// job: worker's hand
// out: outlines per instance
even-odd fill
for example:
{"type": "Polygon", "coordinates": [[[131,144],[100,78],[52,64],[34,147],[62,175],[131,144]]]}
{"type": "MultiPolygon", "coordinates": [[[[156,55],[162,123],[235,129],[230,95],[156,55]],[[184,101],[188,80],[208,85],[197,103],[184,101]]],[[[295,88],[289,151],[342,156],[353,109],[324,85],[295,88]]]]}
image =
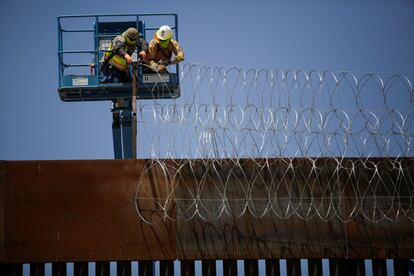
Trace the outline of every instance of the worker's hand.
{"type": "Polygon", "coordinates": [[[177,62],[176,63],[180,62],[184,60],[184,57],[182,55],[178,55],[174,58],[173,62],[177,62]]]}
{"type": "Polygon", "coordinates": [[[168,65],[169,63],[169,62],[165,60],[162,60],[158,61],[159,66],[160,65],[163,65],[164,67],[168,65]]]}
{"type": "Polygon", "coordinates": [[[129,54],[125,54],[125,56],[124,56],[127,62],[127,64],[131,64],[132,62],[132,58],[129,54]]]}
{"type": "Polygon", "coordinates": [[[140,53],[139,51],[139,57],[142,59],[146,59],[146,52],[145,51],[141,51],[140,53]]]}
{"type": "Polygon", "coordinates": [[[160,73],[164,73],[167,72],[167,69],[165,65],[159,64],[157,67],[157,71],[160,73]]]}

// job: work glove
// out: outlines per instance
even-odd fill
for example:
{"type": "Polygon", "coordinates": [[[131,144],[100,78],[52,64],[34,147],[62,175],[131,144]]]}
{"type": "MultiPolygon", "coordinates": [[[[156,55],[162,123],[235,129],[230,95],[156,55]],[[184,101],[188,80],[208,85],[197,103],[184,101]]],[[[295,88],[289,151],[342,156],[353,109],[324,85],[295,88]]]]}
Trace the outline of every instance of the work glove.
{"type": "Polygon", "coordinates": [[[159,73],[163,73],[167,72],[167,67],[165,65],[159,64],[157,67],[158,74],[159,73]]]}
{"type": "Polygon", "coordinates": [[[159,66],[160,65],[163,65],[164,67],[168,65],[169,63],[169,62],[165,60],[162,60],[158,61],[159,66]]]}
{"type": "Polygon", "coordinates": [[[174,59],[173,62],[177,63],[183,61],[184,59],[185,58],[181,55],[177,55],[174,59]]]}
{"type": "Polygon", "coordinates": [[[146,52],[145,51],[141,51],[140,53],[139,51],[139,57],[142,59],[146,59],[146,52]]]}
{"type": "Polygon", "coordinates": [[[127,64],[131,64],[132,62],[132,58],[129,54],[125,54],[125,56],[124,56],[126,60],[127,64]]]}

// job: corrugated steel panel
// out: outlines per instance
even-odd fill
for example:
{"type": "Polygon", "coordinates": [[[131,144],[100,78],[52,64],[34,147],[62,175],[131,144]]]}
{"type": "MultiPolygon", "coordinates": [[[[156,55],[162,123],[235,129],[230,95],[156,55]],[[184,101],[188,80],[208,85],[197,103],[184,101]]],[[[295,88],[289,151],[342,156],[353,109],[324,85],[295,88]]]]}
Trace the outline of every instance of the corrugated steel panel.
{"type": "MultiPolygon", "coordinates": [[[[135,196],[138,183],[146,165],[146,160],[90,160],[86,161],[8,161],[0,163],[0,197],[4,196],[0,213],[0,238],[3,237],[1,262],[2,263],[124,260],[224,259],[325,258],[409,258],[414,256],[414,223],[406,219],[396,222],[382,221],[372,224],[360,216],[345,224],[336,218],[324,223],[317,217],[307,220],[294,216],[284,219],[269,215],[259,218],[246,214],[240,217],[223,216],[216,220],[207,222],[197,218],[187,221],[181,215],[182,210],[174,209],[169,213],[172,219],[162,220],[165,211],[153,201],[142,199],[139,204],[141,209],[160,223],[153,225],[146,224],[136,215],[135,196]]],[[[159,169],[151,169],[139,189],[154,198],[189,198],[191,190],[197,186],[193,176],[182,174],[185,186],[170,187],[176,183],[168,182],[159,169]]],[[[296,170],[308,170],[306,162],[298,160],[296,170]]],[[[243,163],[247,171],[252,163],[247,161],[243,163]]],[[[414,159],[406,159],[408,163],[413,167],[414,159]]],[[[222,170],[226,170],[226,162],[222,162],[222,170]]],[[[411,170],[409,180],[414,178],[411,170]]],[[[326,160],[326,165],[333,161],[326,160]]]]}

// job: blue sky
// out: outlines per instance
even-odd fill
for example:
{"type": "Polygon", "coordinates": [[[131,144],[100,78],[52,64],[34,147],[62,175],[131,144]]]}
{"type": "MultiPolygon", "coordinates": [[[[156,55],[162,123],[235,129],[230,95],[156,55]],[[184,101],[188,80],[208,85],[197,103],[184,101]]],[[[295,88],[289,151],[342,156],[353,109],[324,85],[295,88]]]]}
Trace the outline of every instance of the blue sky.
{"type": "Polygon", "coordinates": [[[0,139],[0,159],[12,160],[31,159],[113,159],[110,103],[64,103],[59,100],[57,92],[57,59],[56,16],[66,14],[113,13],[150,13],[173,12],[179,15],[180,41],[185,51],[187,62],[214,65],[233,65],[245,68],[266,68],[367,71],[390,72],[412,72],[414,61],[413,43],[414,39],[414,3],[410,1],[370,1],[339,1],[327,0],[305,1],[280,1],[272,0],[250,1],[241,0],[220,1],[216,0],[202,1],[189,0],[167,1],[122,1],[92,0],[54,1],[2,0],[0,6],[0,27],[2,35],[1,51],[3,64],[0,76],[1,89],[0,98],[0,123],[2,127],[0,139]]]}

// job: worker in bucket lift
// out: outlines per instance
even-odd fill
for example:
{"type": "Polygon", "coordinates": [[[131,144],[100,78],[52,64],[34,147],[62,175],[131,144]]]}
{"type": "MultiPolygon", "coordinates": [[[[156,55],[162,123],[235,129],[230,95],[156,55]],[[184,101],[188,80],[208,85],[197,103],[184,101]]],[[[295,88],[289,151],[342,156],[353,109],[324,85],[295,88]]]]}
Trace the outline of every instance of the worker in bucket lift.
{"type": "Polygon", "coordinates": [[[140,37],[137,29],[131,27],[121,34],[115,37],[110,44],[109,51],[104,54],[101,72],[101,82],[130,82],[131,78],[129,69],[128,65],[132,63],[132,55],[137,47],[137,40],[138,42],[138,50],[140,51],[138,55],[142,59],[144,59],[146,55],[146,51],[148,50],[148,45],[145,40],[140,37]]]}
{"type": "Polygon", "coordinates": [[[165,25],[160,27],[154,35],[154,39],[150,41],[148,49],[146,53],[145,63],[154,71],[160,73],[167,73],[167,66],[172,63],[176,63],[180,62],[184,60],[184,53],[178,42],[176,40],[172,39],[173,35],[172,29],[169,26],[165,25]],[[173,60],[171,60],[173,52],[175,56],[173,60]]]}

